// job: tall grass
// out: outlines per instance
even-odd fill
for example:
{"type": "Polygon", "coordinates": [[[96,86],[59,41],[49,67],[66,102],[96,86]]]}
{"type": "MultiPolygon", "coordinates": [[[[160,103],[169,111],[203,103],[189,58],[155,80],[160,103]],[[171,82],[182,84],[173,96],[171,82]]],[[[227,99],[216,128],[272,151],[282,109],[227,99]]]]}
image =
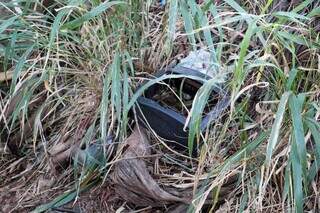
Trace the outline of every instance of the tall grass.
{"type": "MultiPolygon", "coordinates": [[[[205,83],[194,102],[190,114],[190,124],[189,145],[190,149],[201,137],[206,140],[199,157],[198,173],[208,177],[205,185],[195,186],[194,201],[190,206],[189,211],[199,211],[205,203],[206,197],[232,173],[239,173],[238,187],[227,199],[230,211],[239,210],[269,211],[284,210],[299,212],[320,209],[318,198],[320,158],[319,89],[320,82],[319,61],[320,38],[319,33],[320,2],[309,0],[282,6],[280,1],[261,1],[257,4],[247,1],[237,1],[231,0],[217,1],[169,0],[163,8],[154,1],[131,0],[127,1],[53,1],[45,6],[39,1],[18,1],[0,2],[0,11],[7,11],[0,14],[0,108],[1,144],[6,144],[20,155],[48,159],[47,149],[71,136],[82,138],[86,135],[86,140],[99,139],[106,144],[109,135],[115,135],[118,141],[126,139],[129,122],[128,114],[142,90],[134,92],[140,77],[149,68],[155,71],[165,66],[178,55],[182,40],[187,40],[187,51],[203,48],[210,52],[217,78],[205,83]],[[200,135],[198,126],[201,120],[201,112],[207,99],[208,87],[222,79],[231,97],[231,106],[227,116],[209,127],[206,135],[200,135]],[[221,165],[212,163],[212,155],[220,159],[221,165]],[[201,167],[207,167],[208,171],[202,171],[201,167]]],[[[64,204],[77,196],[79,192],[91,186],[98,173],[108,177],[111,162],[92,170],[84,170],[80,176],[76,174],[76,190],[63,195],[47,205],[36,209],[40,211],[64,204]]],[[[44,169],[38,164],[38,170],[44,169]]],[[[213,199],[212,206],[217,205],[213,199]]]]}

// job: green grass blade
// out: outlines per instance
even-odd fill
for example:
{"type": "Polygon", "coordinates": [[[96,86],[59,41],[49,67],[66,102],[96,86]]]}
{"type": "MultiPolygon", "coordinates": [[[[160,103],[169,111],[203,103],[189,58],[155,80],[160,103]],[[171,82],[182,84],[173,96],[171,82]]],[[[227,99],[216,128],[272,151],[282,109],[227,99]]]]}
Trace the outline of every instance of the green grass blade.
{"type": "Polygon", "coordinates": [[[13,94],[19,76],[22,70],[26,63],[26,61],[28,57],[31,53],[33,50],[34,46],[32,46],[28,48],[20,58],[14,70],[13,74],[12,81],[10,89],[10,93],[13,94]]]}
{"type": "Polygon", "coordinates": [[[226,0],[224,1],[228,4],[234,9],[238,12],[243,14],[247,14],[246,10],[241,7],[236,1],[232,0],[226,0]]]}
{"type": "Polygon", "coordinates": [[[320,14],[320,7],[318,7],[314,8],[310,13],[308,13],[307,17],[312,18],[310,17],[319,16],[320,14]]]}
{"type": "Polygon", "coordinates": [[[266,140],[268,135],[269,135],[270,131],[265,131],[267,132],[261,132],[258,137],[249,143],[247,143],[242,147],[234,154],[226,160],[225,161],[221,167],[221,172],[223,171],[227,171],[232,166],[233,166],[241,161],[242,157],[249,154],[257,148],[260,144],[266,140]]]}
{"type": "Polygon", "coordinates": [[[279,11],[274,13],[273,14],[273,15],[281,17],[285,17],[295,21],[300,19],[303,20],[308,20],[306,21],[310,20],[309,18],[303,15],[301,15],[297,13],[293,12],[279,11]]]}
{"type": "MultiPolygon", "coordinates": [[[[236,1],[232,0],[223,0],[239,13],[243,16],[244,16],[246,21],[249,27],[252,23],[253,24],[252,28],[257,28],[256,23],[251,22],[254,20],[250,16],[236,1]]],[[[258,32],[257,34],[260,41],[263,45],[264,47],[266,44],[266,42],[261,32],[258,32]]]]}
{"type": "Polygon", "coordinates": [[[290,12],[281,11],[273,13],[274,16],[278,17],[283,19],[284,18],[290,21],[292,21],[302,25],[306,25],[301,21],[306,21],[311,20],[308,17],[298,14],[294,12],[290,12]]]}
{"type": "Polygon", "coordinates": [[[201,9],[197,3],[193,0],[188,0],[190,1],[187,1],[192,11],[193,15],[197,15],[195,17],[203,32],[204,38],[209,50],[210,50],[211,55],[211,59],[213,63],[214,67],[212,67],[216,70],[218,70],[217,58],[216,53],[214,46],[213,40],[209,26],[209,22],[207,16],[201,9]]]}
{"type": "MultiPolygon", "coordinates": [[[[222,51],[224,45],[222,44],[224,40],[224,32],[221,25],[222,21],[222,20],[218,13],[216,6],[212,4],[209,5],[209,10],[214,18],[215,23],[218,25],[217,27],[219,34],[219,39],[220,44],[218,45],[217,52],[217,59],[220,64],[221,59],[222,51]]],[[[211,2],[213,1],[208,0],[208,1],[208,5],[210,1],[211,2]]]]}
{"type": "Polygon", "coordinates": [[[311,48],[318,48],[316,47],[320,44],[317,45],[316,43],[312,43],[303,37],[298,36],[287,32],[282,31],[278,31],[280,32],[277,32],[278,36],[279,36],[285,39],[286,40],[288,40],[299,45],[302,45],[307,46],[311,48]]]}
{"type": "Polygon", "coordinates": [[[246,207],[247,207],[248,203],[248,191],[246,190],[241,197],[240,201],[239,212],[244,212],[246,207]]]}
{"type": "Polygon", "coordinates": [[[286,83],[286,90],[288,91],[293,89],[294,81],[295,80],[298,73],[298,69],[294,68],[289,72],[289,77],[286,83]]]}
{"type": "Polygon", "coordinates": [[[125,54],[126,60],[127,64],[128,63],[130,69],[130,73],[132,77],[133,76],[135,75],[135,71],[132,58],[127,50],[126,52],[125,50],[124,56],[125,54]]]}
{"type": "Polygon", "coordinates": [[[309,5],[315,1],[313,0],[306,0],[304,1],[297,6],[291,11],[297,13],[300,11],[304,9],[309,5]]]}
{"type": "Polygon", "coordinates": [[[282,96],[280,100],[280,103],[278,107],[278,111],[277,111],[275,120],[273,124],[269,140],[268,141],[267,149],[266,154],[266,163],[268,166],[270,162],[272,157],[273,151],[278,141],[278,140],[280,133],[282,121],[284,117],[286,106],[288,100],[291,94],[291,92],[285,92],[282,96]]]}
{"type": "Polygon", "coordinates": [[[293,138],[292,141],[292,151],[291,149],[292,162],[293,190],[295,206],[296,212],[303,212],[303,200],[304,196],[303,191],[303,187],[302,185],[303,181],[302,166],[299,157],[299,153],[297,144],[300,143],[294,139],[296,138],[293,138]]]}
{"type": "Polygon", "coordinates": [[[292,184],[291,185],[292,180],[291,173],[292,168],[291,170],[292,160],[292,155],[289,155],[288,164],[285,168],[284,185],[283,187],[282,198],[284,201],[288,196],[290,191],[290,187],[292,184]]]}
{"type": "Polygon", "coordinates": [[[185,0],[189,6],[190,9],[192,14],[194,17],[196,23],[196,27],[200,27],[199,24],[200,24],[198,18],[198,4],[194,1],[196,0],[185,0]]]}
{"type": "Polygon", "coordinates": [[[315,147],[314,153],[315,159],[312,165],[311,166],[308,176],[308,179],[310,182],[313,181],[320,169],[320,126],[318,122],[313,119],[309,118],[308,117],[305,121],[306,124],[311,133],[312,137],[314,141],[315,147]]]}
{"type": "Polygon", "coordinates": [[[122,120],[121,119],[121,113],[122,115],[121,108],[122,110],[121,103],[121,80],[120,78],[121,70],[120,66],[121,60],[120,54],[117,52],[114,57],[113,62],[111,69],[111,105],[114,107],[118,121],[122,120]]]}
{"type": "Polygon", "coordinates": [[[193,32],[193,28],[192,15],[189,13],[187,5],[185,2],[186,1],[180,1],[180,9],[182,16],[184,20],[184,26],[190,43],[194,51],[195,49],[196,51],[196,40],[193,32]]]}
{"type": "Polygon", "coordinates": [[[203,110],[205,106],[207,103],[208,99],[213,87],[214,86],[222,82],[221,81],[221,80],[214,78],[209,80],[198,90],[198,91],[194,99],[191,110],[190,111],[189,117],[190,121],[188,124],[189,129],[188,142],[189,154],[191,155],[192,152],[194,147],[194,140],[196,136],[199,136],[200,126],[202,120],[202,116],[203,110]]]}
{"type": "Polygon", "coordinates": [[[260,13],[261,15],[265,14],[265,13],[268,9],[271,4],[272,4],[273,0],[268,0],[266,4],[262,9],[260,13]]]}
{"type": "Polygon", "coordinates": [[[155,79],[150,80],[142,86],[134,93],[127,106],[127,110],[131,110],[129,109],[134,105],[137,100],[143,93],[146,89],[155,84],[167,79],[172,79],[185,78],[185,77],[202,82],[206,82],[207,81],[202,78],[198,77],[189,75],[171,74],[166,74],[168,75],[163,75],[155,79]]]}
{"type": "MultiPolygon", "coordinates": [[[[72,191],[66,192],[63,194],[59,196],[49,203],[39,206],[34,210],[33,209],[32,213],[39,213],[47,211],[53,208],[56,208],[66,204],[74,200],[77,195],[77,191],[73,190],[72,191]]],[[[79,191],[82,192],[83,192],[89,189],[97,183],[97,181],[93,181],[93,182],[87,185],[83,186],[83,188],[79,191]]]]}
{"type": "MultiPolygon", "coordinates": [[[[269,131],[265,131],[267,132],[260,132],[260,133],[257,138],[256,138],[250,142],[247,143],[243,146],[234,154],[225,160],[221,166],[220,166],[216,169],[211,170],[211,171],[208,175],[208,177],[209,177],[216,173],[222,173],[231,169],[233,169],[230,167],[235,167],[239,165],[244,156],[247,156],[251,154],[260,144],[266,140],[268,135],[269,135],[269,131]]],[[[208,178],[202,183],[203,187],[199,189],[194,197],[200,198],[203,194],[205,192],[206,188],[209,184],[210,178],[208,178]]],[[[189,209],[191,210],[187,212],[193,212],[194,205],[190,205],[189,209]]]]}
{"type": "Polygon", "coordinates": [[[109,107],[108,109],[109,102],[110,84],[111,80],[109,75],[107,74],[106,74],[103,81],[103,85],[102,98],[100,108],[100,130],[102,141],[106,141],[107,137],[108,121],[108,115],[109,107]]]}
{"type": "Polygon", "coordinates": [[[252,22],[252,24],[250,24],[240,45],[240,48],[239,59],[236,66],[234,75],[235,77],[236,82],[237,81],[239,87],[241,85],[245,77],[245,73],[243,67],[244,67],[244,63],[247,51],[248,50],[251,38],[253,36],[255,28],[255,26],[252,22]]]}
{"type": "Polygon", "coordinates": [[[111,7],[115,5],[124,4],[126,3],[122,1],[114,1],[110,2],[108,1],[102,3],[98,6],[92,9],[88,12],[86,13],[82,16],[64,24],[61,28],[62,29],[69,29],[71,30],[76,28],[80,26],[85,22],[90,20],[98,16],[111,7]]]}
{"type": "Polygon", "coordinates": [[[9,62],[10,59],[14,59],[15,57],[15,53],[16,55],[14,48],[15,50],[16,45],[17,37],[18,34],[16,30],[12,33],[10,44],[11,45],[8,45],[5,49],[5,51],[3,63],[3,70],[6,71],[7,71],[8,66],[9,62]]]}
{"type": "Polygon", "coordinates": [[[77,195],[76,191],[70,191],[72,192],[67,192],[59,196],[49,203],[47,204],[42,205],[36,208],[32,213],[39,213],[44,212],[51,209],[56,207],[56,208],[61,206],[62,205],[66,204],[72,201],[76,196],[77,195]]]}
{"type": "Polygon", "coordinates": [[[123,98],[122,100],[123,104],[122,121],[122,127],[123,137],[125,137],[127,125],[128,123],[128,115],[127,106],[129,102],[129,77],[127,71],[125,70],[123,74],[123,98]]]}
{"type": "Polygon", "coordinates": [[[0,34],[2,33],[10,26],[15,22],[18,17],[19,16],[14,16],[4,21],[0,26],[0,34]]]}
{"type": "Polygon", "coordinates": [[[54,23],[53,21],[52,27],[49,38],[49,42],[48,44],[49,48],[52,48],[53,43],[58,34],[61,22],[62,19],[67,12],[67,10],[63,10],[58,13],[58,14],[55,18],[54,23]]]}
{"type": "MultiPolygon", "coordinates": [[[[218,71],[218,67],[219,68],[217,63],[216,52],[214,46],[213,39],[211,34],[211,30],[206,27],[209,25],[208,20],[206,16],[206,15],[201,12],[200,18],[201,24],[204,29],[203,31],[205,40],[207,44],[210,51],[211,57],[211,59],[214,65],[215,69],[215,71],[218,71]]],[[[199,11],[201,11],[200,8],[199,11]]]]}
{"type": "Polygon", "coordinates": [[[304,182],[307,186],[307,155],[306,146],[304,138],[304,131],[302,119],[302,109],[304,100],[304,96],[300,94],[297,97],[293,95],[289,98],[289,105],[291,117],[293,125],[294,141],[296,143],[298,156],[299,163],[303,172],[304,180],[304,182]]]}
{"type": "Polygon", "coordinates": [[[166,54],[169,55],[171,51],[176,32],[176,25],[178,13],[178,0],[171,0],[169,4],[169,14],[168,28],[166,46],[166,54]]]}

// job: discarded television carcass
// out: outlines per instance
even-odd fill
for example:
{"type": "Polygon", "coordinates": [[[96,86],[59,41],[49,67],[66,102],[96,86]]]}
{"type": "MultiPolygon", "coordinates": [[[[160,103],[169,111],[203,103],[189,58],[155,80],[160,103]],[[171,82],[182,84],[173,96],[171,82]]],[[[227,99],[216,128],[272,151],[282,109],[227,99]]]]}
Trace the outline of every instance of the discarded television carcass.
{"type": "MultiPolygon", "coordinates": [[[[159,71],[155,74],[155,78],[160,78],[170,74],[176,76],[173,78],[167,78],[152,85],[146,89],[137,101],[136,111],[139,124],[146,128],[150,128],[159,136],[166,141],[167,144],[181,150],[187,148],[188,140],[188,124],[186,124],[188,115],[192,106],[193,101],[198,91],[205,81],[210,79],[212,77],[196,70],[180,66],[159,71]]],[[[218,117],[229,105],[229,98],[225,90],[218,85],[213,86],[207,103],[204,109],[202,119],[199,130],[204,131],[208,125],[218,117]]],[[[148,81],[141,83],[138,89],[143,87],[148,81]]],[[[193,148],[193,154],[195,151],[195,145],[193,148]]]]}

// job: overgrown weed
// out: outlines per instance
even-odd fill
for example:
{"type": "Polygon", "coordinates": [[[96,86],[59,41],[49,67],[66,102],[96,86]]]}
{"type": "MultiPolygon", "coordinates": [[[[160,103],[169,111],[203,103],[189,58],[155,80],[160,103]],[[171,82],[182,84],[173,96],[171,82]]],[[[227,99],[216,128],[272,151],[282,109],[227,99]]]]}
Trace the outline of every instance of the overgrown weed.
{"type": "MultiPolygon", "coordinates": [[[[41,193],[31,189],[38,187],[38,177],[49,171],[50,149],[60,143],[87,143],[97,138],[105,143],[108,135],[114,135],[121,143],[127,136],[130,123],[128,116],[130,106],[133,102],[135,87],[142,77],[147,77],[146,72],[154,72],[191,51],[200,48],[210,50],[217,74],[221,72],[228,76],[225,80],[231,99],[231,106],[226,115],[209,127],[205,135],[200,136],[196,126],[199,119],[194,118],[195,124],[191,127],[189,144],[197,143],[192,138],[206,138],[194,171],[194,202],[189,206],[189,211],[200,211],[204,206],[212,210],[218,206],[216,199],[206,201],[213,188],[218,198],[220,187],[230,174],[239,174],[237,187],[224,199],[227,204],[219,207],[223,211],[237,211],[253,209],[257,211],[287,211],[319,210],[320,127],[319,122],[320,109],[319,100],[320,95],[319,46],[320,13],[318,1],[308,0],[285,5],[280,1],[238,1],[230,0],[218,1],[170,0],[164,8],[154,1],[131,0],[127,1],[44,1],[35,1],[5,1],[0,4],[0,59],[1,141],[0,146],[2,150],[1,187],[19,185],[20,189],[16,191],[19,202],[14,202],[13,209],[33,208],[41,202],[41,193]],[[8,153],[8,148],[27,162],[23,163],[8,153]],[[197,185],[200,179],[207,179],[206,184],[197,185]],[[31,179],[17,179],[31,175],[31,179]],[[18,195],[25,188],[25,194],[18,195]]],[[[71,177],[72,170],[78,169],[69,167],[64,174],[68,176],[68,183],[55,182],[49,190],[53,193],[65,191],[65,185],[76,183],[75,191],[62,195],[57,202],[41,207],[45,209],[65,203],[77,197],[78,193],[92,184],[98,173],[107,178],[111,167],[102,166],[97,169],[71,177]]],[[[199,107],[199,102],[194,102],[193,108],[199,107]]]]}

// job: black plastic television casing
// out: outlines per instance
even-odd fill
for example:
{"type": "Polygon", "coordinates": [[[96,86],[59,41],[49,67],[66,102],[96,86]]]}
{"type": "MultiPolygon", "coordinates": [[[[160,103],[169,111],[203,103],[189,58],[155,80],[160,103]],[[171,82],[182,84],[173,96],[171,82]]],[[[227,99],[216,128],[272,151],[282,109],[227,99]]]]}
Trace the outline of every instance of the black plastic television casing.
{"type": "MultiPolygon", "coordinates": [[[[136,110],[139,124],[147,128],[151,127],[156,134],[162,138],[166,140],[166,143],[179,149],[184,149],[185,150],[188,146],[188,127],[185,132],[184,129],[187,117],[176,111],[172,109],[162,106],[151,98],[146,97],[151,97],[159,91],[157,88],[157,84],[154,84],[144,91],[145,97],[143,95],[138,98],[137,102],[139,106],[135,108],[136,110]]],[[[208,124],[213,121],[221,114],[223,110],[227,108],[229,104],[229,98],[224,90],[216,86],[212,88],[212,92],[219,94],[221,98],[208,114],[203,118],[200,127],[201,131],[204,131],[208,124]]],[[[179,66],[160,71],[156,73],[155,78],[159,77],[166,74],[170,74],[183,75],[182,78],[186,78],[186,75],[190,76],[194,76],[199,78],[208,80],[210,77],[202,73],[192,69],[179,66]]],[[[147,82],[143,82],[138,89],[146,83],[147,82]]],[[[196,81],[202,84],[203,82],[196,81]]]]}

